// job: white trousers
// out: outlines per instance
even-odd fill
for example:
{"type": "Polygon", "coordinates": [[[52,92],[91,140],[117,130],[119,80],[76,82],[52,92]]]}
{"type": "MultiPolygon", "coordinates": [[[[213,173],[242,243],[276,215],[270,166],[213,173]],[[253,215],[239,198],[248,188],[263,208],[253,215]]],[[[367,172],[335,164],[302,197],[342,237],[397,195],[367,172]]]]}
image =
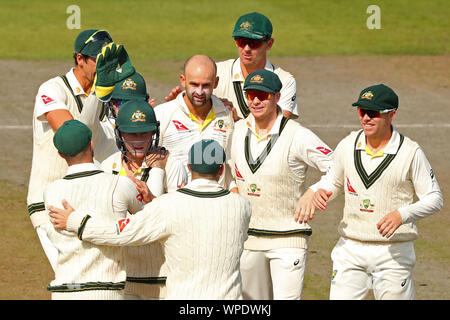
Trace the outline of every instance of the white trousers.
{"type": "Polygon", "coordinates": [[[361,300],[365,298],[369,290],[372,289],[375,299],[380,300],[413,300],[415,296],[414,284],[412,275],[415,262],[414,241],[380,244],[369,244],[351,240],[341,237],[332,251],[331,256],[333,263],[333,271],[330,290],[330,300],[361,300]]]}
{"type": "Polygon", "coordinates": [[[306,263],[307,250],[298,248],[283,248],[264,251],[260,251],[244,250],[240,262],[240,267],[242,279],[243,299],[248,300],[300,300],[302,291],[305,267],[306,263]]]}

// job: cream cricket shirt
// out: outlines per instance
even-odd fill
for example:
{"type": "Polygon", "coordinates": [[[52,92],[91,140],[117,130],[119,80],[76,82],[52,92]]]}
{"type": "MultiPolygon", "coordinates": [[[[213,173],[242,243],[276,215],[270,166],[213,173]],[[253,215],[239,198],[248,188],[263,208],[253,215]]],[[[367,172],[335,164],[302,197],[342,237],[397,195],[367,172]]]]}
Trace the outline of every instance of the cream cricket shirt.
{"type": "MultiPolygon", "coordinates": [[[[55,271],[55,279],[51,281],[48,290],[55,292],[63,292],[67,293],[91,290],[122,290],[125,285],[125,262],[123,256],[122,248],[110,246],[98,246],[81,242],[75,234],[64,231],[56,231],[49,221],[40,227],[45,229],[49,238],[57,250],[58,254],[55,271]]],[[[46,207],[50,206],[61,207],[61,200],[66,199],[70,205],[79,210],[85,210],[92,209],[91,215],[104,222],[108,221],[113,222],[126,216],[128,211],[134,213],[142,209],[145,205],[140,199],[134,183],[129,178],[115,176],[102,171],[92,163],[84,163],[69,167],[65,176],[49,184],[45,189],[44,195],[46,207]]]]}
{"type": "MultiPolygon", "coordinates": [[[[124,248],[126,262],[127,280],[126,291],[144,295],[148,297],[160,297],[160,292],[155,288],[149,287],[148,284],[164,284],[167,276],[167,270],[164,259],[161,243],[155,242],[141,246],[130,246],[124,248]]],[[[165,169],[147,167],[145,161],[142,165],[135,173],[134,178],[139,179],[146,182],[150,190],[154,196],[158,197],[165,193],[177,190],[182,185],[186,185],[188,177],[185,169],[182,163],[169,155],[165,169]]],[[[118,152],[102,162],[102,169],[113,174],[121,176],[128,175],[122,165],[122,153],[118,152]]]]}
{"type": "MultiPolygon", "coordinates": [[[[80,236],[84,240],[103,245],[141,245],[156,241],[163,243],[168,270],[166,287],[168,299],[242,299],[242,288],[240,270],[240,260],[251,214],[250,202],[238,194],[223,189],[215,180],[196,179],[181,189],[165,194],[146,205],[144,209],[127,219],[123,219],[114,224],[93,217],[88,219],[80,236]]],[[[70,216],[67,222],[67,229],[72,232],[77,232],[87,212],[75,211],[70,216]]]]}
{"type": "Polygon", "coordinates": [[[92,130],[96,160],[101,161],[111,154],[117,151],[114,137],[106,133],[111,131],[101,129],[99,118],[103,106],[94,94],[86,95],[74,74],[72,69],[65,74],[66,82],[60,77],[52,78],[41,85],[36,96],[33,118],[33,153],[27,201],[29,211],[32,222],[35,227],[39,224],[38,220],[39,212],[43,210],[43,189],[49,183],[64,176],[67,169],[67,165],[64,159],[58,155],[57,151],[53,144],[54,133],[44,114],[48,112],[60,109],[68,110],[74,118],[83,122],[92,130]]]}
{"type": "MultiPolygon", "coordinates": [[[[217,75],[219,78],[218,86],[214,91],[214,95],[220,98],[225,98],[231,101],[240,118],[246,118],[250,113],[243,90],[243,86],[245,79],[243,76],[240,65],[240,58],[236,59],[232,59],[220,62],[217,63],[217,75]]],[[[286,110],[298,116],[297,92],[296,81],[293,75],[279,67],[274,65],[273,66],[267,58],[265,68],[266,69],[273,72],[279,76],[282,85],[280,101],[278,103],[282,110],[286,110]]]]}
{"type": "Polygon", "coordinates": [[[232,150],[232,157],[235,179],[240,193],[252,202],[252,216],[250,224],[249,237],[244,248],[252,250],[265,250],[289,247],[307,248],[307,239],[303,236],[311,233],[311,227],[306,224],[297,224],[294,219],[294,210],[298,200],[305,190],[304,184],[308,167],[312,167],[324,172],[330,167],[332,150],[310,130],[303,127],[295,121],[284,118],[279,108],[278,116],[270,131],[263,135],[256,132],[254,116],[250,114],[245,120],[238,121],[233,137],[232,150]]]}
{"type": "MultiPolygon", "coordinates": [[[[184,100],[184,95],[184,91],[173,100],[155,107],[156,120],[160,121],[160,145],[165,147],[175,159],[181,161],[185,167],[190,181],[190,173],[187,167],[188,161],[188,152],[193,144],[203,139],[214,139],[223,147],[226,152],[228,160],[230,154],[228,150],[234,126],[234,121],[230,112],[216,96],[212,95],[212,107],[203,124],[200,124],[198,120],[191,114],[184,100]]],[[[219,182],[224,186],[228,186],[228,176],[226,172],[219,182]]]]}
{"type": "MultiPolygon", "coordinates": [[[[333,192],[330,200],[335,198],[343,190],[346,198],[346,206],[350,200],[359,199],[359,203],[346,211],[354,211],[353,215],[379,215],[367,228],[374,229],[375,220],[397,209],[402,217],[403,225],[394,233],[393,238],[399,230],[407,224],[413,224],[410,228],[415,228],[415,221],[426,217],[442,209],[443,203],[443,197],[438,183],[430,165],[423,151],[418,144],[403,136],[393,127],[393,133],[385,149],[373,156],[366,146],[366,138],[363,131],[355,131],[341,141],[334,152],[332,165],[328,173],[310,188],[315,192],[320,188],[333,192]],[[378,193],[388,188],[392,188],[393,183],[395,184],[391,194],[380,200],[378,193]],[[398,207],[388,207],[379,212],[384,203],[404,203],[398,207]],[[414,192],[419,200],[413,203],[413,196],[414,192]],[[357,152],[361,155],[355,158],[357,152]],[[405,200],[399,202],[400,198],[405,200]]],[[[373,239],[381,241],[387,241],[383,238],[373,235],[373,239]]],[[[346,223],[351,224],[354,219],[349,219],[346,223]]],[[[353,216],[349,213],[349,217],[353,216]]]]}

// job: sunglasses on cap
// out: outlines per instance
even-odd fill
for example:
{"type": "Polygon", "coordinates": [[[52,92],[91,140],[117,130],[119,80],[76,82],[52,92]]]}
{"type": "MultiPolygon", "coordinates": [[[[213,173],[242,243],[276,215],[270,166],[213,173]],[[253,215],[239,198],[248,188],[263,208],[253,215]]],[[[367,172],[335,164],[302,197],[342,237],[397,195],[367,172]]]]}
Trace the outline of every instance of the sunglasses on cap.
{"type": "Polygon", "coordinates": [[[254,100],[255,97],[259,98],[257,99],[261,101],[262,101],[270,99],[272,95],[268,92],[256,90],[251,90],[251,89],[245,91],[245,95],[248,101],[249,100],[254,100]]]}
{"type": "Polygon", "coordinates": [[[263,42],[267,42],[268,40],[269,39],[265,39],[261,40],[248,38],[240,37],[236,37],[235,40],[236,44],[240,47],[244,49],[247,44],[251,49],[256,49],[260,47],[261,46],[263,42]]]}
{"type": "Polygon", "coordinates": [[[103,41],[108,40],[106,41],[111,42],[113,41],[111,37],[107,31],[103,30],[99,30],[95,32],[84,42],[84,43],[80,50],[79,49],[79,53],[81,53],[88,43],[93,42],[99,41],[103,41]]]}
{"type": "Polygon", "coordinates": [[[370,118],[376,118],[381,117],[381,114],[389,113],[389,112],[393,111],[393,109],[377,110],[373,110],[358,108],[358,112],[361,118],[362,117],[367,114],[369,117],[370,118]]]}

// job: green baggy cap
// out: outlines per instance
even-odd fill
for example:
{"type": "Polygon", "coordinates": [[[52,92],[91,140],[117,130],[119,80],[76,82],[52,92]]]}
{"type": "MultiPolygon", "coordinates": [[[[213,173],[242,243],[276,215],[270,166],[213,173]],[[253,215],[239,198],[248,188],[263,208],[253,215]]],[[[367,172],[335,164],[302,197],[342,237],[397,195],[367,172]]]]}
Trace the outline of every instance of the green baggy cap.
{"type": "Polygon", "coordinates": [[[141,99],[147,101],[149,96],[148,97],[146,85],[144,78],[140,74],[136,72],[131,76],[123,81],[119,82],[116,84],[111,97],[112,99],[125,100],[141,99]]]}
{"type": "Polygon", "coordinates": [[[104,30],[90,29],[81,32],[77,37],[75,41],[74,49],[76,54],[79,53],[95,58],[97,57],[98,53],[100,53],[103,46],[108,43],[112,42],[112,39],[108,32],[104,30]]]}
{"type": "Polygon", "coordinates": [[[270,20],[265,16],[257,12],[253,12],[251,13],[245,14],[238,18],[233,31],[232,37],[242,37],[254,39],[271,39],[273,29],[270,20]]]}
{"type": "Polygon", "coordinates": [[[84,124],[77,120],[72,119],[64,122],[62,126],[57,130],[53,138],[54,145],[59,152],[64,156],[74,156],[84,150],[88,145],[92,138],[92,133],[90,129],[84,124]]]}
{"type": "Polygon", "coordinates": [[[141,100],[130,100],[125,103],[120,107],[116,121],[116,125],[118,130],[122,132],[129,133],[137,133],[157,131],[158,125],[155,114],[153,108],[149,105],[147,101],[141,100]]]}
{"type": "Polygon", "coordinates": [[[244,85],[244,90],[252,89],[267,92],[274,94],[280,91],[282,87],[282,83],[277,75],[271,71],[265,69],[261,69],[253,72],[249,74],[245,80],[244,85]]]}
{"type": "Polygon", "coordinates": [[[361,108],[375,110],[381,110],[398,109],[398,97],[396,93],[392,89],[387,86],[383,84],[373,85],[362,90],[358,98],[358,101],[353,103],[352,106],[356,106],[361,108]]]}
{"type": "Polygon", "coordinates": [[[188,162],[191,169],[196,172],[205,174],[216,173],[220,170],[221,166],[225,161],[226,157],[225,152],[223,148],[216,140],[210,139],[204,139],[192,145],[189,151],[188,157],[188,162]]]}

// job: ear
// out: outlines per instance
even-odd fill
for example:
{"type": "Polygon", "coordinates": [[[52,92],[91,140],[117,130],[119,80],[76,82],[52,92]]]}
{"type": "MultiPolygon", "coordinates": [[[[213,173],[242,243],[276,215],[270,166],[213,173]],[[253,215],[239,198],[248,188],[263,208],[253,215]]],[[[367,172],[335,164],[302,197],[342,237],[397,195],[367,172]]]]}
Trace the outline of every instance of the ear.
{"type": "Polygon", "coordinates": [[[280,99],[281,95],[280,91],[279,93],[278,91],[274,96],[276,103],[278,103],[280,99]]]}
{"type": "Polygon", "coordinates": [[[272,38],[268,40],[267,46],[267,50],[270,50],[274,43],[274,38],[272,38]]]}
{"type": "Polygon", "coordinates": [[[219,82],[219,78],[218,76],[215,78],[214,89],[218,88],[217,87],[219,82]]]}
{"type": "Polygon", "coordinates": [[[222,176],[223,173],[225,169],[225,165],[223,164],[221,164],[221,166],[218,172],[218,177],[222,176]]]}
{"type": "Polygon", "coordinates": [[[180,74],[180,83],[183,88],[186,88],[186,79],[184,75],[182,74],[180,74]]]}

